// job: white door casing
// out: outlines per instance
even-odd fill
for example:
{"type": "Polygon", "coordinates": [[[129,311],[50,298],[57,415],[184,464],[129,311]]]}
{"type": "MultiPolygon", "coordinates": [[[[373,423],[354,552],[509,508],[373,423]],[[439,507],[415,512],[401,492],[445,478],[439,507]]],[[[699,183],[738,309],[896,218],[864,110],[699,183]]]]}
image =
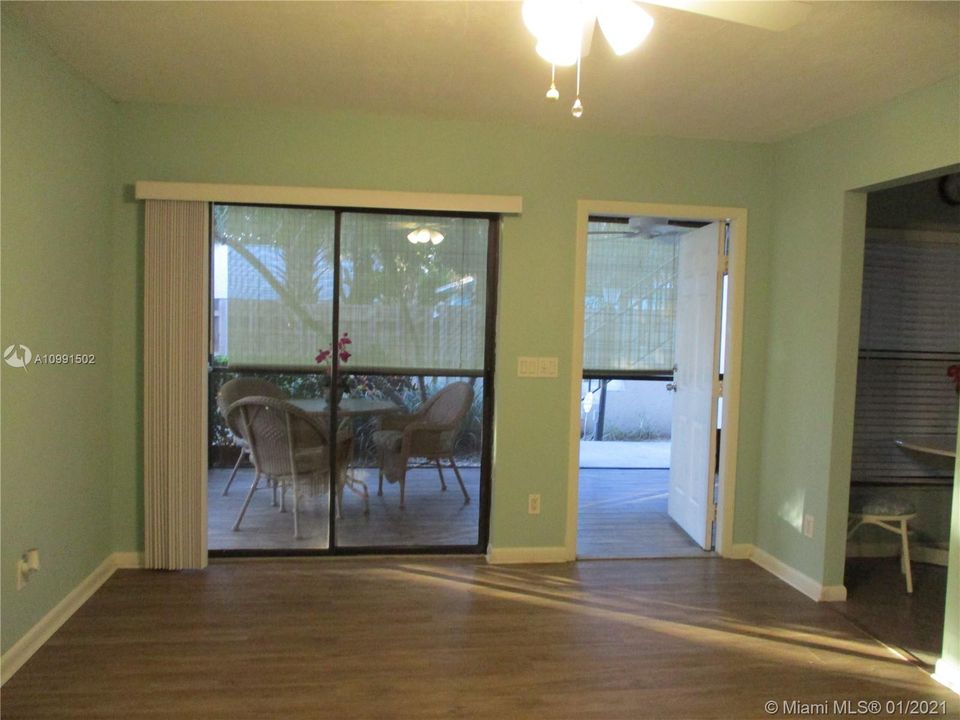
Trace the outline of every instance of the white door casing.
{"type": "Polygon", "coordinates": [[[713,223],[680,236],[676,299],[674,397],[673,408],[668,513],[702,548],[711,550],[714,495],[714,472],[716,445],[717,363],[718,259],[723,247],[723,223],[713,223]]]}

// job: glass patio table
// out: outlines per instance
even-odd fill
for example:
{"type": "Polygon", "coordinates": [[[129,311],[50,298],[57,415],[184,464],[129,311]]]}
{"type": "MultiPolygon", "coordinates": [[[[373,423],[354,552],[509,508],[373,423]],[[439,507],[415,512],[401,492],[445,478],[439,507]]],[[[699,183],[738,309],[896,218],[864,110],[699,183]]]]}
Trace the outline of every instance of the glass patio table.
{"type": "MultiPolygon", "coordinates": [[[[339,417],[343,418],[370,415],[383,415],[400,411],[401,407],[388,400],[346,397],[340,401],[337,411],[339,417]]],[[[327,415],[329,408],[327,400],[323,398],[311,398],[307,399],[292,399],[288,402],[308,413],[318,415],[327,415]]]]}

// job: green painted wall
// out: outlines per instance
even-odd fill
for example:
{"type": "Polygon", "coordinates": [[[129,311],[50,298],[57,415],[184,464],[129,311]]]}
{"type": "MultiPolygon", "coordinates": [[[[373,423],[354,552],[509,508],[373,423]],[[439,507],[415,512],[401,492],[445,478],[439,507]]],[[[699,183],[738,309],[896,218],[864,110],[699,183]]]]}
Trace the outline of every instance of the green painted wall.
{"type": "Polygon", "coordinates": [[[957,77],[895,100],[874,111],[818,128],[776,146],[774,220],[770,261],[770,306],[758,507],[756,545],[826,586],[842,584],[852,441],[865,219],[865,193],[852,191],[960,163],[960,125],[957,77]],[[815,537],[807,540],[800,531],[802,514],[813,514],[816,526],[815,537]]]}
{"type": "Polygon", "coordinates": [[[2,114],[2,269],[0,283],[2,311],[2,347],[22,342],[35,353],[94,353],[95,366],[30,366],[27,371],[2,364],[2,449],[0,590],[3,612],[1,648],[5,651],[112,552],[111,461],[109,434],[111,375],[111,236],[112,148],[116,106],[101,93],[73,74],[37,46],[5,12],[2,17],[2,52],[0,86],[2,114]],[[41,551],[41,569],[21,592],[15,590],[15,561],[23,551],[36,547],[41,551]]]}
{"type": "MultiPolygon", "coordinates": [[[[37,350],[95,352],[99,362],[94,368],[39,368],[26,373],[3,366],[2,553],[0,560],[4,650],[111,552],[142,547],[142,206],[131,198],[133,181],[158,180],[318,186],[523,195],[524,214],[505,219],[502,242],[492,541],[496,547],[549,547],[563,545],[567,478],[568,347],[573,335],[576,204],[578,198],[746,207],[750,214],[735,542],[755,544],[826,585],[842,582],[842,549],[852,431],[864,207],[864,195],[848,191],[960,162],[956,79],[895,100],[877,110],[815,130],[775,146],[597,134],[587,118],[563,131],[481,123],[314,113],[260,108],[241,110],[143,105],[116,105],[68,71],[3,17],[2,60],[3,346],[20,341],[37,350]],[[562,359],[557,380],[519,380],[514,373],[518,355],[556,355],[562,359]],[[33,545],[44,551],[44,570],[19,594],[11,588],[14,558],[33,545]],[[815,538],[807,541],[796,529],[804,511],[818,518],[815,538]],[[542,494],[542,515],[526,515],[526,495],[542,494]]],[[[952,603],[956,604],[956,568],[951,568],[952,603]]]]}
{"type": "MultiPolygon", "coordinates": [[[[744,543],[752,540],[759,452],[766,323],[766,278],[771,147],[762,145],[595,134],[583,122],[564,132],[484,123],[341,115],[264,109],[230,110],[124,104],[119,109],[118,181],[127,187],[138,179],[523,195],[524,213],[505,220],[502,247],[497,360],[494,490],[491,539],[495,547],[547,547],[563,545],[568,471],[569,346],[573,333],[576,200],[582,198],[748,207],[750,218],[744,372],[749,379],[744,399],[736,537],[744,543]],[[562,360],[557,380],[520,380],[515,376],[518,355],[555,355],[562,360]],[[527,493],[542,494],[542,515],[526,515],[527,493]]],[[[119,548],[136,550],[141,542],[140,456],[133,449],[140,444],[139,346],[142,327],[138,309],[142,271],[140,205],[127,196],[117,207],[114,266],[115,352],[119,368],[115,431],[119,548]]]]}

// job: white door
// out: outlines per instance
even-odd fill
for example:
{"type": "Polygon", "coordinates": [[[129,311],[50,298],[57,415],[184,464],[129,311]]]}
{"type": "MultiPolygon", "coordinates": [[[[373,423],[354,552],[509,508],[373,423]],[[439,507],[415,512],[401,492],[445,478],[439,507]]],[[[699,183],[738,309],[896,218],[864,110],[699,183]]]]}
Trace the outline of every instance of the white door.
{"type": "Polygon", "coordinates": [[[679,255],[675,336],[675,367],[673,388],[676,394],[673,406],[668,513],[703,548],[712,550],[713,497],[716,431],[716,347],[718,256],[722,245],[723,224],[714,223],[681,236],[679,240],[679,255]]]}

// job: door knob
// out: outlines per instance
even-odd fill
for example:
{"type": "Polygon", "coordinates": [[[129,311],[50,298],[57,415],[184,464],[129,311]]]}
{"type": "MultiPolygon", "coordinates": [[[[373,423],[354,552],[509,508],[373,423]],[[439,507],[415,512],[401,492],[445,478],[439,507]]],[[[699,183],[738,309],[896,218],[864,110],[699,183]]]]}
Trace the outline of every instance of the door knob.
{"type": "Polygon", "coordinates": [[[666,384],[665,389],[668,391],[676,392],[677,390],[677,384],[673,382],[671,382],[666,384]]]}

